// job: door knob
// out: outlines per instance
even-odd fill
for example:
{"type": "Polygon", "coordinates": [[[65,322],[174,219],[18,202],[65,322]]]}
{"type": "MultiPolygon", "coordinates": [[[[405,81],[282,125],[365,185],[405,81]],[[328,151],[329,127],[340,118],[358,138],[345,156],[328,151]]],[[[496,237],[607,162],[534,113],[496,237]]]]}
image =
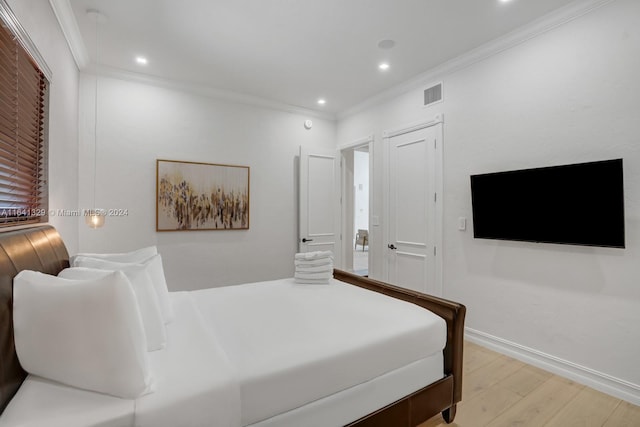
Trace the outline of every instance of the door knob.
{"type": "Polygon", "coordinates": [[[303,238],[302,241],[304,243],[313,241],[313,239],[309,239],[303,238]]]}
{"type": "Polygon", "coordinates": [[[388,244],[388,248],[394,250],[398,249],[397,248],[394,244],[388,244]]]}

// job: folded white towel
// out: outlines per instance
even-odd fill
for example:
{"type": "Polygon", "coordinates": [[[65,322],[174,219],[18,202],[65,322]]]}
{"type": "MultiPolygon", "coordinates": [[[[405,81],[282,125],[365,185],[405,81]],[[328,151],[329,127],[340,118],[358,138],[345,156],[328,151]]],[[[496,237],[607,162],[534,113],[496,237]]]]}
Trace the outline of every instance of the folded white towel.
{"type": "Polygon", "coordinates": [[[294,274],[294,278],[305,279],[323,279],[327,280],[329,279],[333,276],[332,272],[312,273],[308,273],[296,271],[294,274]]]}
{"type": "Polygon", "coordinates": [[[328,284],[333,276],[333,253],[330,251],[314,251],[316,252],[300,253],[296,254],[294,258],[295,270],[294,277],[295,283],[312,284],[328,284]]]}
{"type": "Polygon", "coordinates": [[[307,279],[295,278],[294,281],[299,284],[327,284],[331,283],[330,279],[307,279]]]}
{"type": "Polygon", "coordinates": [[[320,266],[333,265],[333,260],[329,258],[324,258],[326,259],[304,260],[295,260],[294,263],[296,267],[311,267],[320,266]]]}
{"type": "Polygon", "coordinates": [[[295,270],[297,272],[313,273],[322,272],[333,272],[333,265],[332,263],[328,263],[324,265],[312,266],[300,266],[296,265],[295,270]]]}
{"type": "Polygon", "coordinates": [[[304,260],[308,261],[311,260],[324,259],[329,258],[333,260],[333,253],[330,251],[314,251],[316,252],[299,253],[295,254],[295,260],[304,260]]]}

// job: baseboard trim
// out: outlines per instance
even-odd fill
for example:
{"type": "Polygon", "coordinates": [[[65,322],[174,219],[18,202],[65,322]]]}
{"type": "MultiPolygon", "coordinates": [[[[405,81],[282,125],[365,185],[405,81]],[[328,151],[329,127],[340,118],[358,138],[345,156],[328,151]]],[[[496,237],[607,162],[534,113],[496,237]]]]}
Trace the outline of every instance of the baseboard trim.
{"type": "Polygon", "coordinates": [[[556,374],[633,404],[640,406],[640,386],[595,370],[577,364],[545,353],[483,332],[469,328],[465,328],[465,338],[469,341],[479,345],[556,374]]]}

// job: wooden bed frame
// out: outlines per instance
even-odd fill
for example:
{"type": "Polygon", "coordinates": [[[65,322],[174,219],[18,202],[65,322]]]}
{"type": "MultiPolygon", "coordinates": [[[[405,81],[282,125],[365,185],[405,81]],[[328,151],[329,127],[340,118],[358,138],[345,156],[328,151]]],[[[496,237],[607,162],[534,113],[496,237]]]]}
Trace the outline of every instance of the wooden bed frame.
{"type": "MultiPolygon", "coordinates": [[[[451,423],[455,417],[456,405],[461,399],[462,381],[463,329],[466,309],[463,305],[358,276],[335,269],[334,277],[341,281],[413,303],[430,310],[444,318],[447,324],[447,342],[444,352],[444,378],[348,425],[350,427],[414,427],[441,412],[446,422],[451,423]]],[[[61,237],[50,224],[0,230],[0,414],[17,391],[27,375],[20,365],[15,351],[12,310],[13,279],[21,270],[35,270],[54,275],[69,266],[69,256],[61,237]]]]}
{"type": "Polygon", "coordinates": [[[440,412],[447,423],[453,422],[456,412],[456,406],[462,397],[463,352],[464,336],[464,324],[466,309],[464,305],[443,299],[359,276],[339,270],[334,270],[334,278],[345,282],[418,305],[433,312],[446,320],[447,328],[447,343],[443,351],[444,359],[444,378],[421,389],[391,404],[348,425],[350,427],[383,427],[387,426],[402,427],[414,427],[434,416],[440,412]]]}

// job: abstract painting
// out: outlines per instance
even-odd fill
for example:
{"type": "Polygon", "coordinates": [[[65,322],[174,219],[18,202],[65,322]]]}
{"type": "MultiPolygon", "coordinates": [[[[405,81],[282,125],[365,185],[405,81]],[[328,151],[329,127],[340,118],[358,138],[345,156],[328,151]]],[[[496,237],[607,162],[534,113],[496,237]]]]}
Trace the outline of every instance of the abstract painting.
{"type": "Polygon", "coordinates": [[[250,170],[248,166],[241,166],[167,160],[157,159],[156,202],[156,231],[231,230],[249,229],[249,184],[250,170]]]}

